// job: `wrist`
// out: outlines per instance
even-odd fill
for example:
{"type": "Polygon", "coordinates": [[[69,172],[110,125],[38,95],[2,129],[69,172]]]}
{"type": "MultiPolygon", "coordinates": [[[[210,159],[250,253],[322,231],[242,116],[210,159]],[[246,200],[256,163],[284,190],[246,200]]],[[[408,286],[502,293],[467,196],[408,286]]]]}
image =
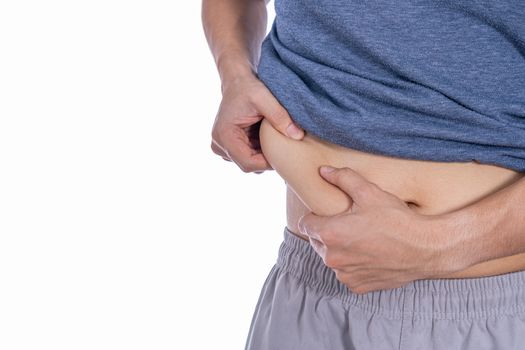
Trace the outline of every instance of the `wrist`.
{"type": "Polygon", "coordinates": [[[254,65],[247,58],[240,55],[231,54],[229,55],[224,55],[220,56],[217,60],[217,66],[219,73],[221,81],[221,91],[224,91],[225,87],[231,84],[247,79],[252,79],[256,77],[256,70],[254,65]]]}
{"type": "Polygon", "coordinates": [[[428,245],[431,249],[433,259],[429,259],[436,271],[453,272],[462,270],[483,262],[525,252],[525,235],[523,234],[525,225],[525,218],[521,204],[525,194],[525,178],[524,178],[470,205],[454,211],[442,214],[426,216],[424,230],[430,230],[428,245]]]}
{"type": "Polygon", "coordinates": [[[463,270],[484,260],[482,254],[483,244],[481,244],[483,234],[482,229],[475,217],[477,217],[473,211],[464,209],[442,214],[427,216],[427,227],[430,231],[430,239],[428,243],[431,248],[432,256],[430,265],[434,275],[449,274],[463,270]]]}

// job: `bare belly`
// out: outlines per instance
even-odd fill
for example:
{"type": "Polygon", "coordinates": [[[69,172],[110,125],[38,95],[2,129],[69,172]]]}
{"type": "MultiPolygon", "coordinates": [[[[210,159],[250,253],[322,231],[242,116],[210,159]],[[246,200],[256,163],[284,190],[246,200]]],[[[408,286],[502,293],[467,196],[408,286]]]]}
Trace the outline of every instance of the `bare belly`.
{"type": "MultiPolygon", "coordinates": [[[[280,176],[285,180],[287,187],[287,228],[302,239],[309,240],[299,232],[297,224],[300,217],[306,213],[313,212],[319,215],[334,215],[342,212],[351,207],[351,200],[343,191],[324,180],[318,173],[318,168],[322,165],[351,168],[384,190],[392,193],[403,200],[416,212],[427,215],[440,214],[456,210],[475,202],[507,186],[523,177],[525,174],[509,169],[492,165],[473,162],[437,162],[388,157],[359,151],[329,143],[307,133],[302,141],[296,141],[282,135],[263,119],[259,132],[261,147],[265,157],[280,176]]],[[[525,253],[483,262],[453,274],[442,276],[442,278],[463,278],[495,275],[525,269],[525,253]]]]}

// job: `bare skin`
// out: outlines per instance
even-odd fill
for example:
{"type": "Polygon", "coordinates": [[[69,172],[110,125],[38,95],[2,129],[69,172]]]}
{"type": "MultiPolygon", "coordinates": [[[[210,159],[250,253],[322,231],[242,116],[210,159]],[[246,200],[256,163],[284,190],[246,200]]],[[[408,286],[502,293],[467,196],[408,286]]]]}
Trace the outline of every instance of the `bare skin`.
{"type": "MultiPolygon", "coordinates": [[[[399,221],[409,222],[416,213],[421,221],[420,236],[424,235],[428,230],[430,217],[446,214],[467,206],[523,178],[525,174],[497,166],[472,162],[465,163],[453,162],[435,162],[396,158],[362,152],[329,143],[307,133],[302,141],[289,140],[275,131],[270,124],[263,121],[260,130],[260,142],[266,158],[287,184],[287,228],[296,235],[311,242],[315,246],[316,242],[309,236],[302,233],[300,227],[300,218],[311,212],[321,216],[333,216],[350,211],[358,194],[352,193],[352,189],[361,186],[361,180],[357,176],[355,181],[349,184],[347,192],[330,183],[320,175],[318,170],[321,165],[329,165],[339,168],[350,168],[357,172],[365,181],[377,186],[386,193],[378,193],[378,201],[386,203],[391,200],[393,207],[399,206],[399,210],[394,212],[399,221]],[[406,219],[400,214],[404,211],[407,215],[406,219]],[[398,198],[393,200],[389,194],[398,198]]],[[[525,269],[525,254],[516,254],[511,256],[492,260],[466,267],[449,263],[449,266],[423,266],[425,261],[430,261],[429,257],[422,255],[415,258],[416,264],[427,269],[425,277],[444,278],[461,278],[487,276],[525,269]]],[[[380,252],[384,249],[387,254],[393,257],[392,243],[384,242],[369,249],[380,252]]],[[[452,240],[446,233],[441,232],[443,248],[452,240]]],[[[333,259],[326,264],[337,268],[337,259],[333,259]]],[[[409,236],[411,242],[416,242],[420,237],[409,236]]],[[[417,225],[417,215],[415,220],[411,221],[409,226],[417,225]]],[[[346,223],[348,227],[355,227],[359,224],[346,223]]],[[[397,238],[404,233],[395,232],[397,238]]],[[[362,192],[374,192],[365,188],[362,192]]],[[[439,250],[431,251],[438,256],[439,250]]],[[[430,244],[422,240],[421,245],[430,244]]],[[[431,243],[437,246],[439,240],[431,243]]],[[[406,255],[407,251],[400,252],[406,255]]],[[[399,260],[404,258],[401,254],[399,260]]],[[[366,225],[372,225],[370,221],[366,225]]]]}

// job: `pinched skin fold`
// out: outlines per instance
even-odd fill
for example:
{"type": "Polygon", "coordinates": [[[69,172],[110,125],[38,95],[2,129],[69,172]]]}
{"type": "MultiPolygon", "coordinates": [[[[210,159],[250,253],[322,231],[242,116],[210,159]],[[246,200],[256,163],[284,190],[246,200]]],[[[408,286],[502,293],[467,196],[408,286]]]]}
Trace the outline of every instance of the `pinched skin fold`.
{"type": "Polygon", "coordinates": [[[314,145],[310,136],[300,141],[294,140],[283,135],[272,126],[267,120],[263,118],[259,133],[261,148],[265,157],[276,172],[280,175],[308,209],[317,215],[328,216],[338,214],[347,210],[352,206],[352,200],[347,194],[337,187],[323,179],[319,173],[320,165],[331,165],[324,149],[317,143],[314,145]]]}

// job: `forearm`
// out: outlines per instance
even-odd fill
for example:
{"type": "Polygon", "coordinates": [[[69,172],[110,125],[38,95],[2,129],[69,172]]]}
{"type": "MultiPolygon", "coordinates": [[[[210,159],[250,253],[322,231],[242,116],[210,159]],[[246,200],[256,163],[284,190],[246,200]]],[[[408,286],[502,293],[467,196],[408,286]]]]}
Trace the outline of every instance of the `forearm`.
{"type": "Polygon", "coordinates": [[[525,252],[525,207],[523,203],[525,199],[525,177],[515,182],[475,203],[457,211],[442,215],[437,223],[448,231],[446,238],[450,240],[450,254],[451,264],[457,264],[467,267],[479,263],[525,252]]]}
{"type": "Polygon", "coordinates": [[[266,4],[268,0],[202,0],[202,22],[205,35],[220,75],[222,85],[229,81],[249,75],[253,75],[256,70],[260,54],[261,43],[266,33],[267,17],[266,4]]]}

